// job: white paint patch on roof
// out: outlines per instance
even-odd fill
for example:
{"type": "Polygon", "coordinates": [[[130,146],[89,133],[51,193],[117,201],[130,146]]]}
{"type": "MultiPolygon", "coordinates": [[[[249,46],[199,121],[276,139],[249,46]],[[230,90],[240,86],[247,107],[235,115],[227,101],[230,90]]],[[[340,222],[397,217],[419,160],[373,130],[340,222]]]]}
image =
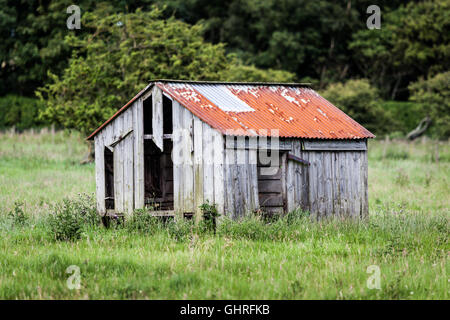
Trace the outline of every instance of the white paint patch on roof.
{"type": "MultiPolygon", "coordinates": [[[[230,89],[225,86],[221,85],[197,84],[193,84],[192,87],[202,95],[217,106],[219,108],[224,111],[235,112],[249,112],[256,111],[252,108],[230,91],[230,89]]],[[[239,90],[247,90],[250,88],[247,86],[233,86],[233,90],[237,87],[243,87],[239,90]]]]}
{"type": "Polygon", "coordinates": [[[301,106],[299,102],[297,101],[295,97],[293,97],[288,94],[289,90],[285,88],[281,90],[281,96],[287,100],[288,101],[297,105],[297,106],[301,106]]]}
{"type": "Polygon", "coordinates": [[[317,108],[317,111],[325,117],[327,118],[327,116],[325,112],[324,112],[319,108],[317,108]]]}
{"type": "Polygon", "coordinates": [[[188,84],[180,83],[175,83],[170,85],[177,89],[176,94],[177,94],[188,100],[196,102],[200,102],[200,100],[198,96],[198,93],[193,90],[192,86],[188,84]]]}

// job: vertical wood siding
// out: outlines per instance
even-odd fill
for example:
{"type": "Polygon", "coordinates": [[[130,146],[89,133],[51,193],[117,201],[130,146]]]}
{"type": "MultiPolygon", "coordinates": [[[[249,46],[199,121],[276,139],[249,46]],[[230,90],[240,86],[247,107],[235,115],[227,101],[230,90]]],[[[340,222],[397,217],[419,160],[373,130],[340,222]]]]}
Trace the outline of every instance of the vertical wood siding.
{"type": "Polygon", "coordinates": [[[201,212],[199,206],[208,200],[210,204],[215,204],[219,212],[223,214],[225,201],[224,192],[224,140],[222,134],[205,123],[195,116],[188,110],[175,101],[173,101],[173,149],[174,171],[174,210],[179,213],[190,212],[195,213],[197,219],[200,218],[201,212]]]}
{"type": "Polygon", "coordinates": [[[237,219],[252,211],[256,210],[259,206],[258,189],[257,158],[257,149],[252,149],[244,148],[244,140],[238,137],[237,142],[237,148],[226,148],[224,151],[225,155],[224,176],[225,194],[224,201],[224,215],[237,219]]]}
{"type": "Polygon", "coordinates": [[[152,138],[156,146],[163,152],[163,105],[162,90],[155,85],[152,90],[152,127],[153,129],[152,138]]]}
{"type": "Polygon", "coordinates": [[[95,137],[94,141],[95,145],[95,166],[96,188],[97,212],[102,215],[106,214],[105,195],[105,174],[104,151],[104,145],[103,136],[99,134],[95,137]]]}
{"type": "Polygon", "coordinates": [[[133,124],[134,146],[134,205],[136,209],[143,209],[145,204],[145,198],[144,175],[144,139],[143,116],[143,103],[142,99],[138,99],[134,104],[132,108],[133,114],[133,124]]]}
{"type": "Polygon", "coordinates": [[[300,141],[294,139],[291,153],[300,158],[310,162],[309,166],[290,160],[288,161],[287,184],[288,211],[297,208],[310,212],[316,218],[333,216],[352,217],[366,217],[368,213],[367,171],[368,173],[367,151],[302,151],[300,141]],[[288,191],[294,189],[293,193],[288,191]]]}
{"type": "MultiPolygon", "coordinates": [[[[172,115],[173,131],[173,145],[172,156],[173,160],[174,210],[181,213],[190,211],[200,217],[201,212],[198,207],[207,200],[216,206],[220,213],[237,219],[249,212],[259,208],[259,195],[256,144],[239,142],[237,148],[225,148],[225,137],[219,132],[200,120],[177,102],[173,101],[172,115]]],[[[309,166],[291,160],[287,160],[280,192],[284,193],[288,212],[297,208],[309,211],[315,217],[341,216],[366,217],[368,213],[368,174],[367,151],[322,151],[316,150],[306,151],[302,149],[301,139],[286,139],[292,143],[291,154],[310,162],[309,166]]],[[[144,208],[144,153],[143,100],[138,98],[130,108],[121,114],[95,137],[95,167],[97,202],[97,209],[100,214],[106,213],[105,198],[105,180],[104,147],[113,149],[115,212],[127,215],[132,213],[134,208],[144,208]]],[[[154,129],[162,123],[162,117],[153,124],[154,129]]]]}

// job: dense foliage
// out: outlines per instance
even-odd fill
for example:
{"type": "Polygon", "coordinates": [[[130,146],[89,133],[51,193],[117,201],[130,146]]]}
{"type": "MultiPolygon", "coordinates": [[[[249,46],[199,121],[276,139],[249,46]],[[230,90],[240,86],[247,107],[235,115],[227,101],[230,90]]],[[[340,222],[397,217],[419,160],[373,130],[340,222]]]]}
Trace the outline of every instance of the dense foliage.
{"type": "Polygon", "coordinates": [[[450,2],[446,0],[435,0],[408,4],[383,15],[382,29],[377,32],[366,29],[362,29],[354,34],[350,47],[354,52],[354,57],[362,74],[370,79],[372,83],[381,89],[385,96],[396,98],[399,94],[404,97],[408,95],[407,88],[408,83],[415,80],[420,76],[427,75],[431,72],[440,72],[448,70],[450,63],[450,2]]]}
{"type": "Polygon", "coordinates": [[[380,104],[380,98],[377,89],[371,85],[367,79],[360,80],[350,80],[344,83],[338,83],[330,85],[322,94],[326,99],[331,101],[342,110],[358,122],[364,124],[366,128],[376,134],[386,132],[387,119],[380,104]]]}
{"type": "Polygon", "coordinates": [[[6,129],[4,128],[14,127],[19,131],[30,128],[40,127],[48,124],[48,123],[39,118],[39,112],[44,110],[45,104],[35,98],[32,98],[14,95],[8,95],[0,98],[0,129],[6,129]]]}
{"type": "MultiPolygon", "coordinates": [[[[411,84],[449,70],[450,61],[449,34],[449,0],[435,0],[419,1],[381,0],[376,3],[381,9],[381,29],[370,30],[366,28],[367,8],[374,1],[328,0],[232,0],[228,1],[206,0],[116,0],[104,1],[84,0],[76,1],[83,16],[80,30],[67,30],[68,6],[74,3],[70,0],[0,0],[0,97],[9,94],[32,96],[37,88],[46,86],[42,93],[51,97],[45,119],[64,126],[88,131],[108,116],[152,78],[178,78],[259,81],[289,81],[312,82],[315,89],[324,90],[334,83],[344,83],[351,79],[365,78],[377,89],[379,97],[386,100],[407,101],[410,95],[411,84]],[[104,98],[92,99],[93,93],[104,98]]],[[[410,118],[397,121],[396,125],[410,122],[410,118]]],[[[397,129],[402,132],[408,131],[408,125],[397,129]]],[[[375,131],[382,132],[386,129],[377,127],[375,131]]]]}
{"type": "Polygon", "coordinates": [[[433,129],[436,135],[443,138],[450,138],[450,132],[450,71],[437,74],[436,75],[425,80],[423,78],[409,86],[412,93],[411,100],[418,102],[421,107],[431,118],[434,123],[433,129]]]}
{"type": "Polygon", "coordinates": [[[87,35],[66,37],[66,41],[75,49],[67,67],[61,76],[51,75],[52,81],[46,87],[39,89],[38,94],[47,105],[44,118],[68,128],[76,128],[86,134],[93,130],[138,92],[152,79],[160,78],[171,79],[224,80],[236,80],[240,76],[253,80],[289,81],[294,76],[284,71],[265,71],[252,67],[240,65],[235,57],[227,56],[223,45],[206,43],[202,37],[202,25],[191,26],[173,18],[162,19],[160,10],[155,8],[147,12],[139,10],[133,13],[104,15],[111,7],[105,7],[83,15],[82,25],[92,30],[87,35]]]}

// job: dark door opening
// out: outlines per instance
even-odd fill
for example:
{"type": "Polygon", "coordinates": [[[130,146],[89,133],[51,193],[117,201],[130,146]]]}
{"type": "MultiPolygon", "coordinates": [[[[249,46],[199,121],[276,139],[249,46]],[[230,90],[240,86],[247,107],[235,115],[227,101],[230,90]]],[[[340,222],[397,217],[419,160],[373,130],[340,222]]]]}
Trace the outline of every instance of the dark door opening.
{"type": "Polygon", "coordinates": [[[144,145],[144,173],[145,195],[145,202],[146,206],[151,207],[155,210],[174,210],[173,193],[173,163],[171,158],[171,154],[173,145],[171,139],[164,139],[164,153],[156,146],[152,140],[145,140],[144,145]]]}
{"type": "Polygon", "coordinates": [[[113,152],[109,149],[105,147],[104,150],[105,180],[105,205],[106,209],[114,209],[114,173],[113,156],[113,152]]]}
{"type": "Polygon", "coordinates": [[[152,112],[152,98],[151,96],[149,97],[143,101],[143,106],[144,126],[144,133],[145,135],[149,135],[153,134],[152,112]]]}
{"type": "MultiPolygon", "coordinates": [[[[283,176],[284,171],[283,168],[283,160],[284,158],[281,151],[279,153],[278,164],[272,164],[262,163],[258,151],[258,162],[257,166],[258,180],[258,184],[259,204],[262,211],[270,214],[277,213],[282,213],[285,208],[285,199],[283,189],[283,184],[285,180],[283,176]]],[[[268,157],[270,154],[271,150],[268,150],[268,157]]]]}

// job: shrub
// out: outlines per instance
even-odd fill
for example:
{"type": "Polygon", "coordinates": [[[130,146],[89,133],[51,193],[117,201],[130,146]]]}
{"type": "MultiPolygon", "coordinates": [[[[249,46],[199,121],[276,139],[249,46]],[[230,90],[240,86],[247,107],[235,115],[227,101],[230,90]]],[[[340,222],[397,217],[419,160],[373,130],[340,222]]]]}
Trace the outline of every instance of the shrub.
{"type": "Polygon", "coordinates": [[[214,204],[212,206],[207,200],[206,202],[202,204],[202,205],[198,207],[201,209],[203,214],[203,218],[199,225],[200,229],[205,232],[206,231],[216,230],[216,220],[219,215],[217,209],[214,204]]]}
{"type": "Polygon", "coordinates": [[[450,119],[450,91],[449,87],[450,79],[450,71],[444,73],[440,73],[425,80],[423,79],[411,84],[409,88],[411,95],[410,100],[417,102],[426,112],[431,118],[433,122],[433,128],[432,130],[433,134],[440,138],[445,139],[450,138],[450,125],[449,127],[450,119]]]}
{"type": "Polygon", "coordinates": [[[356,121],[360,123],[369,130],[377,134],[388,132],[389,124],[389,120],[380,103],[379,93],[375,87],[372,87],[367,79],[361,79],[359,80],[349,80],[344,83],[337,83],[331,85],[321,94],[327,99],[346,113],[356,121]]]}
{"type": "Polygon", "coordinates": [[[419,123],[427,114],[419,103],[402,101],[382,101],[381,105],[383,109],[388,116],[393,130],[397,131],[400,135],[395,132],[390,132],[390,137],[393,138],[397,137],[400,138],[404,138],[407,133],[416,128],[419,123]]]}
{"type": "Polygon", "coordinates": [[[100,217],[97,213],[95,203],[92,197],[87,195],[81,195],[76,199],[72,200],[68,199],[64,199],[62,203],[56,204],[53,209],[54,211],[49,217],[49,226],[54,239],[64,241],[71,241],[79,239],[86,228],[99,225],[100,221],[100,217]]]}
{"type": "Polygon", "coordinates": [[[25,213],[23,209],[24,202],[16,201],[14,204],[14,210],[10,211],[8,215],[12,221],[13,226],[22,226],[26,225],[29,220],[29,218],[25,213]]]}
{"type": "Polygon", "coordinates": [[[15,126],[20,131],[31,128],[40,127],[48,124],[38,118],[39,112],[43,110],[44,106],[44,103],[35,98],[31,98],[12,95],[8,95],[0,98],[0,129],[3,129],[15,126]]]}
{"type": "Polygon", "coordinates": [[[167,227],[167,231],[170,237],[179,242],[182,242],[186,240],[193,234],[194,230],[194,224],[193,220],[190,220],[180,219],[176,221],[171,220],[173,221],[168,222],[167,227]]]}
{"type": "Polygon", "coordinates": [[[144,209],[145,210],[139,209],[134,211],[134,214],[126,221],[124,225],[126,229],[132,231],[142,233],[154,234],[157,231],[161,229],[163,224],[160,217],[156,217],[151,215],[151,211],[144,209]]]}

